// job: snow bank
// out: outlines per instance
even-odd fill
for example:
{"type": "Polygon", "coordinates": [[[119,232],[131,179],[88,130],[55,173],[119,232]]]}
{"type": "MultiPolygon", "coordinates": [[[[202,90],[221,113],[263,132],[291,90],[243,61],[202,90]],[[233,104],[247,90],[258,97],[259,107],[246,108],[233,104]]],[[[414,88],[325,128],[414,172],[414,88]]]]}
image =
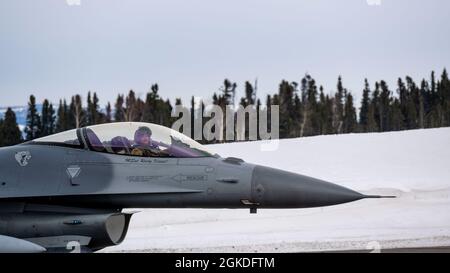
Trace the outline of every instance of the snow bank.
{"type": "Polygon", "coordinates": [[[270,166],[319,178],[359,190],[365,190],[377,188],[392,188],[404,191],[445,189],[450,187],[450,128],[441,128],[437,129],[415,130],[396,132],[360,134],[332,135],[280,140],[277,151],[261,151],[261,142],[254,142],[214,145],[210,145],[211,149],[223,156],[236,156],[253,163],[270,166]]]}

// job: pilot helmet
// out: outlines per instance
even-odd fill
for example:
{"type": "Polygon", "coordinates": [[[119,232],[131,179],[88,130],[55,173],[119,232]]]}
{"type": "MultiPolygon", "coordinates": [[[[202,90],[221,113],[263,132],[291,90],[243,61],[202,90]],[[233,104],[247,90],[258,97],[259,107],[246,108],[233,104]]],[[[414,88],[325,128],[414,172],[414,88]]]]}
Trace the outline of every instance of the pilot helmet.
{"type": "Polygon", "coordinates": [[[141,143],[141,141],[144,136],[148,136],[151,137],[152,133],[151,129],[145,126],[140,126],[136,131],[134,137],[135,142],[137,143],[141,143]]]}

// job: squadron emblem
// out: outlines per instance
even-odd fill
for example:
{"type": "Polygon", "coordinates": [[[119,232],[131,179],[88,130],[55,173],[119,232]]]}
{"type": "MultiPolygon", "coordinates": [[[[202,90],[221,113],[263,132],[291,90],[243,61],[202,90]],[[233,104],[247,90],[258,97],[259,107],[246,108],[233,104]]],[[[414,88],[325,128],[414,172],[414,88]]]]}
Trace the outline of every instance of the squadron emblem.
{"type": "Polygon", "coordinates": [[[31,159],[31,155],[29,151],[20,151],[15,154],[15,158],[17,162],[18,162],[21,167],[22,165],[22,167],[27,165],[29,160],[31,159]]]}

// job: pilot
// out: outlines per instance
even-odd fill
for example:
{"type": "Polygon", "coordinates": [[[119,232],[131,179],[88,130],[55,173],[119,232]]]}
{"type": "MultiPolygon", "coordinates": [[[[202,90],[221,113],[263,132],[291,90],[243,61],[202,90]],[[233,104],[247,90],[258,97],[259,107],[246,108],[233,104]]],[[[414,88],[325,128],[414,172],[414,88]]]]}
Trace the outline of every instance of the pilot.
{"type": "Polygon", "coordinates": [[[145,157],[154,156],[159,156],[159,154],[160,150],[158,145],[152,141],[151,137],[152,133],[151,129],[147,127],[143,126],[137,129],[134,135],[134,139],[135,143],[131,152],[132,155],[139,156],[147,156],[145,157]]]}

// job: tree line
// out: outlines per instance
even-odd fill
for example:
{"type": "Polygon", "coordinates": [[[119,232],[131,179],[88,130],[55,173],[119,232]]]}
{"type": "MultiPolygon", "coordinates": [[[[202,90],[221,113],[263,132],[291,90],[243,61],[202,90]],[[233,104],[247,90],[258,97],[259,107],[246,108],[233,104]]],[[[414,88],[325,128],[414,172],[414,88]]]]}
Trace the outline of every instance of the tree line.
{"type": "MultiPolygon", "coordinates": [[[[270,116],[271,105],[279,105],[279,138],[288,138],[332,134],[376,132],[381,132],[450,126],[450,81],[445,68],[439,77],[432,71],[429,80],[424,79],[418,84],[411,77],[399,78],[394,90],[383,80],[375,82],[372,86],[365,78],[360,107],[356,109],[353,95],[344,85],[342,77],[338,77],[336,89],[328,92],[309,75],[305,75],[299,82],[282,80],[276,93],[266,96],[264,106],[257,94],[257,84],[248,82],[244,83],[244,96],[236,101],[243,106],[253,105],[257,110],[265,106],[270,116]]],[[[38,112],[34,95],[29,98],[24,138],[18,127],[15,114],[9,107],[0,121],[0,146],[7,146],[75,128],[103,123],[129,121],[150,122],[170,127],[177,118],[171,116],[174,105],[190,108],[192,127],[196,118],[201,118],[203,125],[208,119],[196,113],[205,111],[204,101],[196,102],[193,96],[188,105],[183,105],[181,99],[177,98],[173,104],[160,96],[158,84],[153,84],[143,100],[132,89],[125,95],[120,93],[112,106],[109,101],[102,110],[96,93],[88,92],[85,103],[80,94],[73,95],[68,103],[64,98],[60,100],[56,109],[46,98],[42,104],[42,110],[38,112]]],[[[211,101],[225,110],[226,105],[235,105],[237,84],[226,78],[221,88],[212,94],[211,101]]]]}

